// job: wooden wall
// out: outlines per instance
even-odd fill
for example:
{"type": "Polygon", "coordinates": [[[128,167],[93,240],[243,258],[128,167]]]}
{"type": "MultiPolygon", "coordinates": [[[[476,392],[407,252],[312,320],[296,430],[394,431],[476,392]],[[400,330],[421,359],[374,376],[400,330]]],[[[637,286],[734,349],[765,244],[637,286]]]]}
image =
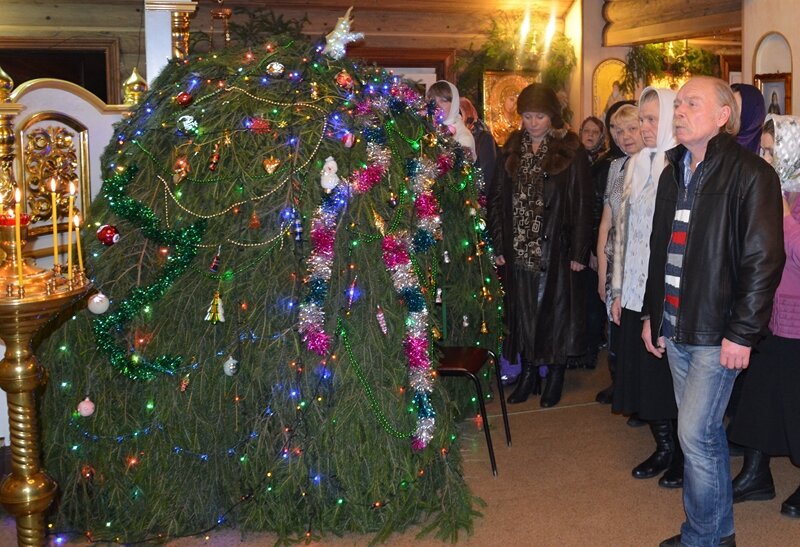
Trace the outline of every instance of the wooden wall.
{"type": "MultiPolygon", "coordinates": [[[[113,38],[119,43],[120,79],[124,81],[135,66],[146,75],[144,50],[143,19],[144,1],[128,0],[3,0],[0,15],[0,47],[4,38],[58,39],[64,43],[76,43],[89,38],[113,38]]],[[[506,12],[489,9],[490,5],[482,0],[464,0],[436,4],[427,1],[411,0],[401,8],[383,9],[387,3],[354,9],[354,30],[364,32],[367,38],[358,45],[370,48],[406,48],[463,50],[473,47],[478,48],[485,40],[490,16],[518,15],[524,2],[506,2],[510,9],[506,12]],[[429,6],[437,6],[436,11],[430,11],[429,6]]],[[[310,21],[303,31],[311,37],[324,36],[346,11],[338,7],[301,7],[305,5],[330,6],[341,2],[254,2],[250,0],[227,0],[224,6],[274,7],[286,19],[307,17],[310,21]]],[[[212,22],[210,10],[218,5],[212,0],[200,0],[197,12],[192,19],[192,30],[209,31],[212,22]]],[[[542,35],[550,12],[534,9],[532,24],[542,35]]],[[[572,5],[572,0],[557,0],[557,10],[572,5]]],[[[563,30],[563,19],[558,19],[557,30],[563,30]]],[[[221,37],[216,37],[217,44],[221,43],[221,37]]],[[[218,21],[215,30],[221,31],[218,21]]]]}
{"type": "Polygon", "coordinates": [[[61,45],[74,44],[77,48],[85,39],[114,39],[119,45],[120,80],[124,81],[135,66],[144,64],[144,55],[140,53],[144,39],[140,32],[143,26],[143,3],[120,0],[110,0],[101,5],[93,1],[68,0],[64,1],[43,0],[35,2],[28,0],[2,0],[2,7],[0,11],[0,48],[3,43],[2,38],[46,39],[50,42],[56,41],[61,45]]]}

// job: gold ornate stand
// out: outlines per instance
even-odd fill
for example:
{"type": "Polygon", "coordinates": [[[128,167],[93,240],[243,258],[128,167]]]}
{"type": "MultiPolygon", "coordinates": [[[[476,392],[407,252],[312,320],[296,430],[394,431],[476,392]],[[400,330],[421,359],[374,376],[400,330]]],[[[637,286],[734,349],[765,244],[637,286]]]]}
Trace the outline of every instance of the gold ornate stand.
{"type": "MultiPolygon", "coordinates": [[[[71,281],[61,276],[59,266],[55,265],[53,270],[42,270],[22,259],[22,287],[20,287],[14,224],[7,216],[0,221],[0,247],[4,253],[4,260],[0,265],[0,337],[6,344],[5,358],[0,363],[0,386],[7,394],[12,456],[11,473],[0,484],[0,502],[16,519],[18,546],[45,546],[45,511],[55,497],[57,484],[42,468],[40,462],[40,439],[36,405],[36,392],[46,378],[45,370],[37,361],[32,350],[34,335],[61,310],[85,294],[91,285],[82,272],[75,270],[71,281]]],[[[16,186],[13,169],[15,134],[13,124],[14,117],[25,107],[9,102],[9,95],[14,86],[11,79],[0,67],[0,198],[7,207],[16,186]]],[[[28,241],[27,221],[21,228],[21,247],[28,241]]]]}
{"type": "MultiPolygon", "coordinates": [[[[37,546],[45,544],[45,511],[55,497],[57,484],[42,468],[40,462],[40,439],[36,405],[36,392],[46,377],[44,368],[39,364],[32,351],[32,340],[37,331],[61,310],[87,292],[90,284],[81,271],[70,282],[52,271],[41,270],[26,263],[24,267],[24,292],[19,290],[13,226],[0,226],[0,243],[7,256],[0,268],[0,336],[6,345],[5,357],[0,363],[0,386],[7,394],[12,456],[11,472],[0,485],[0,502],[16,519],[18,546],[37,546]]],[[[23,244],[27,238],[27,226],[22,228],[23,244]]]]}

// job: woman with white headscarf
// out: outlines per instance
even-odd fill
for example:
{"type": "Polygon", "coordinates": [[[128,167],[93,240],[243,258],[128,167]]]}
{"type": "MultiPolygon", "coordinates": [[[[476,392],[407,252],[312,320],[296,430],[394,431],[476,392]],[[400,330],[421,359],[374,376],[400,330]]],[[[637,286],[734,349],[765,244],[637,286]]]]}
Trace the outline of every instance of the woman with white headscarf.
{"type": "Polygon", "coordinates": [[[641,94],[639,108],[641,135],[645,145],[626,165],[622,198],[615,228],[611,295],[613,299],[611,311],[614,322],[620,326],[620,339],[612,407],[615,412],[635,416],[649,424],[656,443],[656,451],[632,470],[633,477],[642,479],[654,477],[665,471],[658,484],[672,489],[683,485],[683,459],[677,439],[677,409],[670,370],[667,362],[652,355],[646,350],[641,337],[641,319],[650,252],[649,243],[659,178],[666,164],[665,152],[677,145],[673,133],[673,104],[676,94],[673,90],[648,87],[641,94]]]}
{"type": "Polygon", "coordinates": [[[465,124],[461,117],[459,109],[460,97],[458,90],[453,84],[445,80],[439,80],[430,87],[427,91],[426,96],[428,100],[434,100],[437,108],[442,112],[443,118],[440,122],[449,128],[455,139],[462,147],[469,151],[469,160],[474,162],[477,158],[475,140],[472,134],[465,124]]]}
{"type": "MultiPolygon", "coordinates": [[[[800,351],[800,117],[769,115],[761,137],[762,156],[771,163],[778,174],[784,194],[784,244],[786,259],[780,283],[775,294],[769,334],[752,354],[747,373],[743,378],[739,405],[729,427],[729,439],[744,447],[744,462],[741,472],[733,479],[733,503],[775,498],[775,489],[770,469],[770,456],[788,456],[795,465],[800,466],[800,365],[798,357],[800,351]]],[[[781,514],[800,519],[800,487],[782,503],[781,514]]]]}

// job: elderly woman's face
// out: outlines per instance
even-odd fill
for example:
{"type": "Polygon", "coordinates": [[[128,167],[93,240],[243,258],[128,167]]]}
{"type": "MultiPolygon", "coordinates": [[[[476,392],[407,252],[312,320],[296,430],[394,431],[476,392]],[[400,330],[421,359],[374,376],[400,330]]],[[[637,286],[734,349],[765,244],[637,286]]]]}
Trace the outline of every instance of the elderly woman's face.
{"type": "Polygon", "coordinates": [[[583,146],[588,150],[594,149],[600,142],[603,137],[602,129],[593,122],[591,121],[586,121],[580,131],[580,136],[583,146]]]}
{"type": "Polygon", "coordinates": [[[657,140],[660,114],[659,101],[651,99],[641,104],[639,108],[639,116],[641,135],[645,145],[650,148],[655,148],[657,145],[657,140]]]}
{"type": "Polygon", "coordinates": [[[533,139],[540,140],[546,136],[552,126],[552,124],[550,116],[541,112],[524,112],[522,115],[522,123],[523,127],[533,139]]]}

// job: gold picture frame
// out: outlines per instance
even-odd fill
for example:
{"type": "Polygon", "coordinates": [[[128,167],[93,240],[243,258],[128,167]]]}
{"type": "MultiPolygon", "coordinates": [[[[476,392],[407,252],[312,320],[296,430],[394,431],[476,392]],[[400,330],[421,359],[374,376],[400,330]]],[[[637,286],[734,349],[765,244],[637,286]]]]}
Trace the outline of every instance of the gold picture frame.
{"type": "Polygon", "coordinates": [[[521,119],[516,110],[516,104],[517,98],[522,89],[535,82],[537,78],[537,73],[531,72],[520,72],[486,71],[483,75],[483,93],[484,119],[491,131],[492,135],[499,146],[503,145],[511,132],[519,128],[521,123],[521,119]]]}
{"type": "Polygon", "coordinates": [[[790,115],[792,111],[791,73],[772,73],[768,74],[758,74],[754,75],[754,85],[761,91],[764,98],[768,114],[790,115]]]}

